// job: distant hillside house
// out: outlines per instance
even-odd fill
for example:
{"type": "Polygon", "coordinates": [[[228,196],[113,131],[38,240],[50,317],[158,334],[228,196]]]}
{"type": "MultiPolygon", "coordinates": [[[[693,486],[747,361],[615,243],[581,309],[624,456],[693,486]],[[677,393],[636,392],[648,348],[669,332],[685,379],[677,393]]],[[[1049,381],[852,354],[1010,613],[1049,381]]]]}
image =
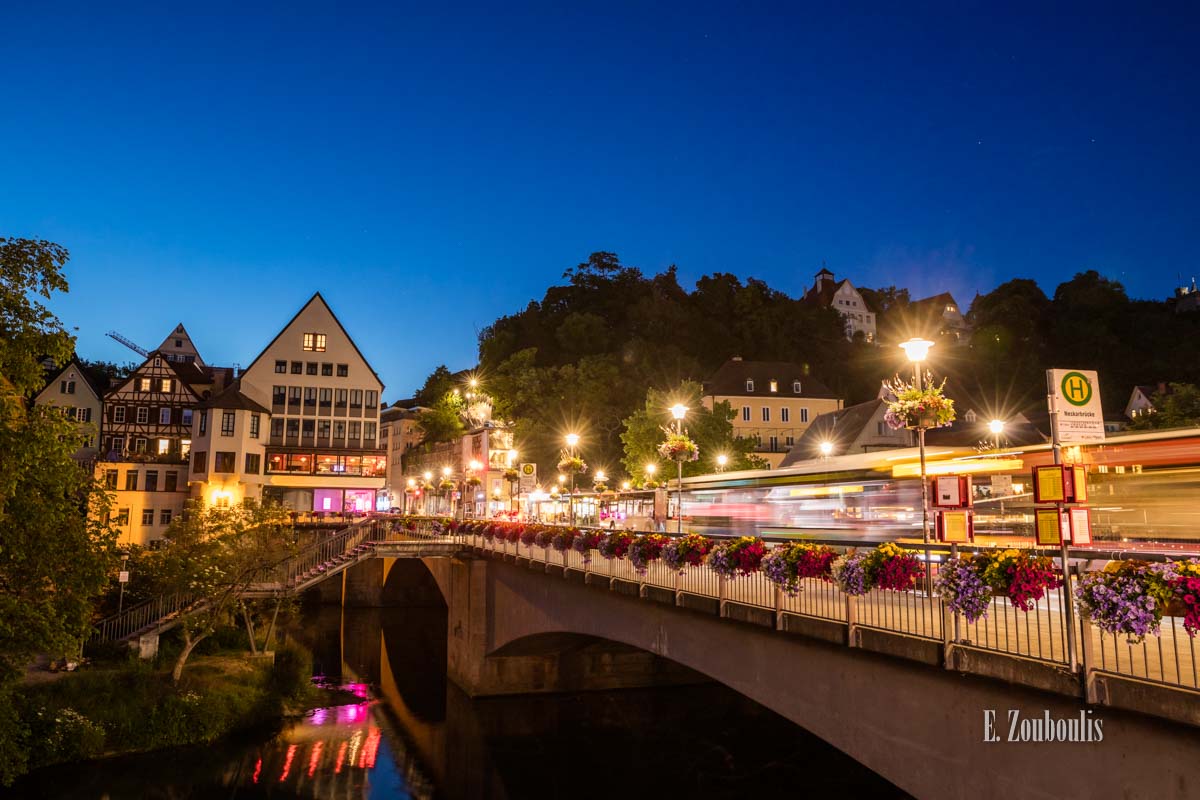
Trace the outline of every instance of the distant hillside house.
{"type": "Polygon", "coordinates": [[[1125,408],[1125,416],[1132,420],[1150,414],[1158,412],[1154,402],[1155,395],[1165,396],[1171,394],[1171,387],[1165,382],[1160,382],[1154,385],[1135,385],[1125,408]]]}
{"type": "Polygon", "coordinates": [[[805,433],[785,457],[779,466],[786,467],[823,456],[821,444],[827,442],[832,446],[829,455],[834,456],[863,453],[911,446],[915,442],[909,430],[892,428],[883,420],[888,406],[884,400],[877,399],[829,412],[816,417],[805,433]]]}
{"type": "Polygon", "coordinates": [[[1193,278],[1190,286],[1186,286],[1179,287],[1175,290],[1174,305],[1175,314],[1184,313],[1200,310],[1200,291],[1197,287],[1196,279],[1193,278]]]}
{"type": "Polygon", "coordinates": [[[847,338],[853,339],[856,334],[861,334],[867,342],[874,342],[877,334],[875,313],[870,309],[859,292],[847,278],[837,283],[832,272],[823,267],[815,276],[814,286],[802,297],[804,302],[834,309],[843,317],[847,338]]]}
{"type": "Polygon", "coordinates": [[[51,405],[62,409],[64,414],[79,425],[80,447],[72,457],[80,463],[91,463],[97,456],[100,443],[100,433],[102,421],[102,393],[89,377],[74,355],[63,367],[47,373],[47,385],[33,397],[36,405],[51,405]]]}
{"type": "Polygon", "coordinates": [[[957,302],[948,291],[910,303],[906,310],[909,321],[910,335],[922,335],[937,341],[945,341],[955,344],[967,344],[970,336],[970,326],[965,319],[957,302]]]}
{"type": "Polygon", "coordinates": [[[718,402],[729,402],[735,414],[732,424],[734,436],[755,441],[755,454],[767,461],[771,468],[777,467],[814,420],[822,414],[840,409],[843,402],[830,389],[814,378],[805,375],[799,365],[789,362],[747,361],[735,356],[723,364],[704,384],[703,405],[710,410],[718,402]]]}

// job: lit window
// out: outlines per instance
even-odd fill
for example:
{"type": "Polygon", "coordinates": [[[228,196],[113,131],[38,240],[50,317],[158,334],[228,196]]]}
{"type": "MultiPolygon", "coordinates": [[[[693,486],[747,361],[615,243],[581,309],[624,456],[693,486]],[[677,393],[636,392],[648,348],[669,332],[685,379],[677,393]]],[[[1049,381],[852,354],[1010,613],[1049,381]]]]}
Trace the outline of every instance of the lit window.
{"type": "Polygon", "coordinates": [[[166,439],[157,439],[157,453],[160,455],[164,455],[169,452],[170,440],[166,439]]]}
{"type": "Polygon", "coordinates": [[[778,390],[778,382],[772,379],[769,383],[769,391],[772,393],[776,393],[778,390]]]}
{"type": "Polygon", "coordinates": [[[313,351],[315,344],[314,339],[315,335],[311,333],[303,333],[303,344],[302,346],[304,351],[313,351]]]}
{"type": "Polygon", "coordinates": [[[315,347],[315,351],[320,352],[324,352],[326,349],[326,334],[317,333],[315,336],[316,340],[315,347]]]}
{"type": "Polygon", "coordinates": [[[160,391],[164,393],[170,393],[173,388],[173,382],[171,378],[161,378],[160,381],[160,391]]]}
{"type": "Polygon", "coordinates": [[[180,457],[186,459],[190,452],[191,443],[191,439],[183,439],[180,443],[181,447],[180,452],[180,457]]]}
{"type": "Polygon", "coordinates": [[[139,391],[144,392],[149,392],[151,389],[151,378],[139,378],[138,382],[139,386],[139,391]]]}

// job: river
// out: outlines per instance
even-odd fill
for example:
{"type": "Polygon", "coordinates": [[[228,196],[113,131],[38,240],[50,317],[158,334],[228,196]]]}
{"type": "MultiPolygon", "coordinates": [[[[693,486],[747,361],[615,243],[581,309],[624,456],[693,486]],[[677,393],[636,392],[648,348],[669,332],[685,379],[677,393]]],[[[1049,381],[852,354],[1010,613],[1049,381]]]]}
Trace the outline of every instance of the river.
{"type": "Polygon", "coordinates": [[[446,611],[437,608],[310,609],[290,633],[313,651],[315,679],[348,688],[361,698],[357,703],[314,710],[277,732],[235,737],[211,746],[175,750],[43,770],[20,782],[15,797],[93,800],[278,797],[283,798],[423,798],[521,800],[632,797],[738,798],[777,793],[809,797],[905,797],[902,792],[848,757],[788,721],[720,685],[472,700],[446,678],[446,611]]]}

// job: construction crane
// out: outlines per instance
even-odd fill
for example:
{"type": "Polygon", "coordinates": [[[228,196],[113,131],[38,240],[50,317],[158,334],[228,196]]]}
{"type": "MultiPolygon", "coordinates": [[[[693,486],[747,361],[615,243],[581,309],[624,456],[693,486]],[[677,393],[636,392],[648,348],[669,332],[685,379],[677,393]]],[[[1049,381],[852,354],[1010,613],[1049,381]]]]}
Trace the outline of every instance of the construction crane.
{"type": "Polygon", "coordinates": [[[115,331],[109,331],[106,335],[127,347],[140,355],[144,358],[148,356],[148,351],[123,335],[115,331]]]}

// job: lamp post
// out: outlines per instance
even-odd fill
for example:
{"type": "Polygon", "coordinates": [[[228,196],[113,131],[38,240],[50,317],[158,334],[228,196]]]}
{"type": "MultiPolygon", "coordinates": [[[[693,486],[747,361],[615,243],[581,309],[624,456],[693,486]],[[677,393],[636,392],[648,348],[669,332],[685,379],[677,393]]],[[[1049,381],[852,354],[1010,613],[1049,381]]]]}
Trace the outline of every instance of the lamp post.
{"type": "Polygon", "coordinates": [[[998,419],[992,419],[989,423],[989,430],[994,436],[994,444],[997,451],[1000,449],[1000,438],[1005,428],[1005,421],[998,419]]]}
{"type": "Polygon", "coordinates": [[[411,505],[415,499],[416,491],[416,480],[411,477],[407,479],[406,486],[406,499],[404,509],[405,516],[411,513],[411,505]]]}
{"type": "MultiPolygon", "coordinates": [[[[479,479],[486,499],[486,487],[483,482],[478,473],[483,469],[483,465],[478,460],[472,459],[469,463],[469,478],[464,476],[464,484],[463,489],[465,493],[471,479],[479,479]]],[[[480,492],[473,486],[471,486],[471,506],[473,514],[477,517],[479,516],[478,511],[475,507],[476,501],[480,492]]],[[[464,502],[463,507],[463,517],[466,518],[466,505],[464,502]]]]}
{"type": "MultiPolygon", "coordinates": [[[[677,533],[682,537],[682,465],[683,461],[680,457],[677,461],[676,511],[677,517],[677,533]]],[[[681,404],[676,404],[669,409],[675,421],[676,435],[682,435],[683,431],[682,427],[683,421],[689,409],[685,406],[681,404]]]]}
{"type": "Polygon", "coordinates": [[[834,447],[831,441],[826,440],[821,442],[819,446],[819,449],[823,459],[828,459],[832,453],[834,447]]]}
{"type": "Polygon", "coordinates": [[[433,478],[433,473],[427,469],[423,474],[424,482],[424,491],[422,503],[422,510],[429,516],[428,502],[430,492],[433,488],[432,480],[433,478]]]}
{"type": "MultiPolygon", "coordinates": [[[[575,490],[575,472],[574,467],[572,464],[570,492],[568,496],[568,508],[571,525],[574,525],[575,521],[573,502],[573,497],[575,490]]],[[[576,448],[580,440],[579,435],[573,432],[566,435],[565,439],[568,449],[568,453],[571,458],[576,457],[576,448]]]]}
{"type": "Polygon", "coordinates": [[[720,472],[724,471],[728,463],[728,456],[724,454],[718,454],[716,457],[716,461],[717,471],[720,472]]]}
{"type": "MultiPolygon", "coordinates": [[[[455,516],[455,507],[453,501],[453,495],[451,490],[447,499],[448,501],[448,516],[453,517],[455,516]]],[[[447,465],[442,468],[443,481],[449,481],[452,473],[452,468],[447,465]]]]}
{"type": "MultiPolygon", "coordinates": [[[[928,492],[926,468],[925,441],[925,434],[926,426],[919,419],[917,429],[919,450],[920,472],[922,491],[922,531],[924,543],[929,543],[930,537],[928,510],[928,492]]],[[[908,359],[913,364],[914,380],[918,392],[923,391],[923,376],[921,366],[934,342],[919,338],[914,338],[899,345],[904,351],[908,359]]]]}

